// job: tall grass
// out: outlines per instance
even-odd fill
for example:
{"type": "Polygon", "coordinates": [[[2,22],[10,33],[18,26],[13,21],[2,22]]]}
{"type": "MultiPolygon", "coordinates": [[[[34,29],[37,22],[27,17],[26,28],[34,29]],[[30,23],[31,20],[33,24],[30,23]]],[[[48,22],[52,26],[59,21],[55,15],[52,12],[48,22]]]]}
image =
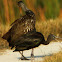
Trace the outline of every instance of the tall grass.
{"type": "Polygon", "coordinates": [[[6,23],[8,25],[10,23],[9,14],[8,3],[8,1],[7,0],[3,0],[4,7],[5,13],[4,11],[6,23]]]}
{"type": "MultiPolygon", "coordinates": [[[[62,1],[60,0],[44,0],[46,1],[42,0],[23,0],[24,4],[26,4],[28,8],[32,10],[35,14],[37,19],[45,20],[48,19],[52,18],[52,19],[60,16],[60,18],[62,18],[61,14],[62,14],[61,8],[62,10],[62,4],[61,3],[62,1]]],[[[18,1],[21,1],[19,0],[0,0],[0,14],[3,24],[3,25],[8,24],[8,25],[14,21],[16,19],[20,17],[21,10],[20,12],[17,4],[18,1]]]]}
{"type": "Polygon", "coordinates": [[[45,38],[51,33],[55,35],[60,35],[58,36],[62,37],[62,19],[54,19],[56,20],[51,19],[43,22],[41,21],[37,21],[36,23],[36,27],[37,31],[42,32],[40,33],[44,33],[42,34],[46,37],[45,38]]]}
{"type": "MultiPolygon", "coordinates": [[[[45,57],[45,60],[43,62],[62,62],[62,52],[60,52],[53,55],[53,56],[50,56],[50,57],[45,57]]],[[[42,61],[41,61],[42,62],[42,61]]]]}

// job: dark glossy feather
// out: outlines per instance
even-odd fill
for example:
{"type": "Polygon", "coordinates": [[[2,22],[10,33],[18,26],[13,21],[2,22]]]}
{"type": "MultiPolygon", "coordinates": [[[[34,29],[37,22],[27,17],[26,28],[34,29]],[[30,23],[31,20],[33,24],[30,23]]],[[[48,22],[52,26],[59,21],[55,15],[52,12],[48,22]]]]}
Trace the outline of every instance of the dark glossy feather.
{"type": "Polygon", "coordinates": [[[35,31],[31,31],[33,32],[30,32],[26,34],[21,37],[20,37],[14,42],[13,47],[15,46],[15,48],[14,52],[17,51],[22,51],[31,49],[39,46],[40,44],[47,45],[53,40],[55,40],[55,36],[52,34],[49,35],[46,41],[45,42],[44,36],[40,33],[35,31]]]}
{"type": "Polygon", "coordinates": [[[44,36],[40,33],[35,31],[31,31],[33,32],[30,32],[26,34],[21,37],[20,37],[15,41],[13,45],[14,45],[16,49],[14,50],[17,51],[21,51],[26,50],[37,47],[41,44],[43,44],[44,40],[45,42],[44,36]]]}

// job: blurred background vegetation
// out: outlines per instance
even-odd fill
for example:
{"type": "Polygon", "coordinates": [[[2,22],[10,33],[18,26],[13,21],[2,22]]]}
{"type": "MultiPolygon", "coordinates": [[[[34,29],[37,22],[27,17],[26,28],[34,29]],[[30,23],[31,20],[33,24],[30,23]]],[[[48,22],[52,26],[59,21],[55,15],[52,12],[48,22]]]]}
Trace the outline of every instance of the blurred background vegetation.
{"type": "MultiPolygon", "coordinates": [[[[62,33],[62,0],[23,0],[23,1],[27,6],[28,8],[32,10],[35,14],[36,16],[36,21],[37,19],[36,23],[36,27],[37,31],[41,32],[46,36],[44,37],[48,36],[49,33],[54,33],[56,35],[60,35],[61,37],[62,33]]],[[[17,19],[24,15],[24,13],[22,9],[18,7],[17,2],[21,0],[0,0],[0,36],[1,36],[9,30],[10,26],[10,24],[16,20],[17,19]]]]}

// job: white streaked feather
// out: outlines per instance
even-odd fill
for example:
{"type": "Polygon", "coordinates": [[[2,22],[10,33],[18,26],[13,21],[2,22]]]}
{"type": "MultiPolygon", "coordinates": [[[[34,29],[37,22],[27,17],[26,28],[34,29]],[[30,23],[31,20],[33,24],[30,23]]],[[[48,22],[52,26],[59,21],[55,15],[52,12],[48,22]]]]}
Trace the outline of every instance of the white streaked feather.
{"type": "Polygon", "coordinates": [[[27,33],[29,30],[30,29],[27,29],[27,33]]]}
{"type": "Polygon", "coordinates": [[[25,33],[25,30],[24,31],[25,33]]]}
{"type": "Polygon", "coordinates": [[[33,19],[31,19],[31,22],[33,22],[33,19]]]}
{"type": "Polygon", "coordinates": [[[30,27],[29,30],[30,32],[30,27]]]}

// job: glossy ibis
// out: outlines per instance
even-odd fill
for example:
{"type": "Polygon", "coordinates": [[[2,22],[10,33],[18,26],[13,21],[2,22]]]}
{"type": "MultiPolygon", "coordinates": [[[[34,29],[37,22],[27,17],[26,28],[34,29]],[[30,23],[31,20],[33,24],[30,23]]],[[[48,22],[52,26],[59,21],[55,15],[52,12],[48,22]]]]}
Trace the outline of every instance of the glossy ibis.
{"type": "Polygon", "coordinates": [[[24,50],[27,50],[32,49],[31,57],[34,57],[33,53],[33,48],[38,47],[40,44],[47,45],[53,40],[55,40],[56,37],[52,34],[49,35],[47,39],[47,41],[45,41],[44,36],[43,37],[42,33],[38,32],[36,32],[35,28],[34,30],[29,32],[26,34],[22,35],[22,38],[21,36],[14,42],[14,46],[12,47],[16,47],[15,48],[14,52],[19,51],[20,53],[21,53],[22,56],[21,58],[27,60],[27,58],[23,56],[23,53],[24,50]],[[22,54],[21,52],[20,51],[22,51],[22,54]]]}

